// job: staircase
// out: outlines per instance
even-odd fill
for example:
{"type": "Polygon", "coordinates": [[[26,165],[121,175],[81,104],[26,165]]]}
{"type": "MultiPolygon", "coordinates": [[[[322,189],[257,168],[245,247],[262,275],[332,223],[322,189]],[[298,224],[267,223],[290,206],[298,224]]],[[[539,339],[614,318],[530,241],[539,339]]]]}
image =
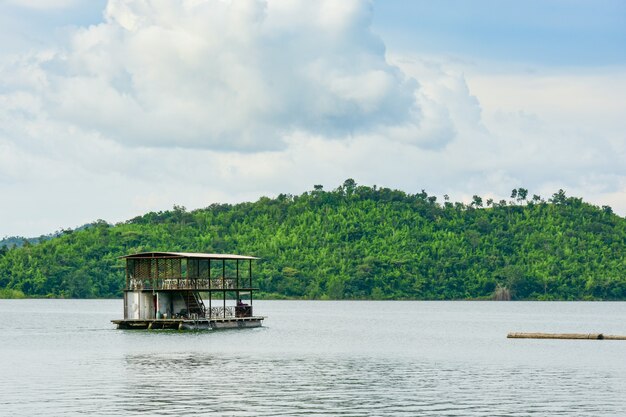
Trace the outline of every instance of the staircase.
{"type": "Polygon", "coordinates": [[[200,317],[204,318],[206,313],[206,308],[201,298],[199,293],[191,291],[186,291],[183,296],[187,309],[188,315],[196,314],[200,317]]]}

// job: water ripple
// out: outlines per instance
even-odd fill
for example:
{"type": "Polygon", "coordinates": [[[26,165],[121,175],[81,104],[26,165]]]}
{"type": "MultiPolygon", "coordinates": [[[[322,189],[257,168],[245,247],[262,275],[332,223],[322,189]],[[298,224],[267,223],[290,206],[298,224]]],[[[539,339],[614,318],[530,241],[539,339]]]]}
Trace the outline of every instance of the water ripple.
{"type": "MultiPolygon", "coordinates": [[[[108,387],[100,386],[102,380],[89,373],[74,372],[70,381],[29,381],[14,390],[29,389],[29,400],[26,404],[24,396],[12,398],[3,397],[0,403],[2,409],[30,415],[43,415],[48,407],[53,407],[56,414],[131,415],[295,416],[299,415],[370,416],[517,416],[550,415],[584,416],[599,415],[624,415],[626,411],[623,395],[624,380],[594,372],[581,373],[551,369],[483,367],[448,365],[365,357],[355,358],[338,357],[334,358],[309,357],[304,359],[239,357],[233,358],[176,354],[159,354],[148,357],[141,355],[126,355],[117,378],[107,378],[108,387]]],[[[5,392],[9,388],[0,382],[0,388],[5,392]]]]}

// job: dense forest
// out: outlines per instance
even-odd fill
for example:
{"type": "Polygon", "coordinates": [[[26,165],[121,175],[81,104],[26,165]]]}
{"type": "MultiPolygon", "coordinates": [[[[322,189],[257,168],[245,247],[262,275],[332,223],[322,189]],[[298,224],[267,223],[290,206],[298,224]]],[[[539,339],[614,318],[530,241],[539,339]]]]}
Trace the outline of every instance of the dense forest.
{"type": "Polygon", "coordinates": [[[514,189],[510,199],[496,202],[475,196],[470,204],[452,203],[445,195],[443,203],[424,192],[410,194],[397,190],[358,185],[351,178],[331,192],[319,185],[300,195],[286,195],[233,205],[219,203],[191,212],[177,205],[170,211],[149,213],[115,225],[100,220],[80,230],[65,230],[59,235],[35,244],[25,241],[22,247],[0,247],[0,296],[67,297],[119,297],[123,288],[123,263],[117,258],[124,254],[147,251],[177,251],[248,254],[264,258],[255,266],[255,280],[261,290],[260,296],[268,298],[347,299],[490,299],[494,297],[541,300],[626,300],[626,261],[623,254],[626,241],[626,219],[614,214],[609,206],[597,207],[559,191],[546,200],[536,194],[530,198],[525,188],[514,189]]]}

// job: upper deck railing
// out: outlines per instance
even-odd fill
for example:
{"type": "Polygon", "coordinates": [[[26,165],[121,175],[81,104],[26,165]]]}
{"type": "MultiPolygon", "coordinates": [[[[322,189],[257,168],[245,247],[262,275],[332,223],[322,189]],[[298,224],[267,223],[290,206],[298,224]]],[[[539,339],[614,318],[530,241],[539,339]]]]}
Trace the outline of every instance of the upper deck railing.
{"type": "Polygon", "coordinates": [[[183,277],[177,278],[153,279],[140,279],[130,278],[127,290],[196,290],[200,291],[219,290],[231,290],[244,288],[249,289],[248,280],[232,278],[210,278],[212,279],[201,278],[195,279],[183,277]]]}

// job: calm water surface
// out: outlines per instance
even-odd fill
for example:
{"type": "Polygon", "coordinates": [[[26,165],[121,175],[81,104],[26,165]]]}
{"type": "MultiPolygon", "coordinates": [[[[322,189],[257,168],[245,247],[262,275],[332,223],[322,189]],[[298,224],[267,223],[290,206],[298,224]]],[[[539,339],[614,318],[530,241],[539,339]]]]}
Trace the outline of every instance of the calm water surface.
{"type": "Polygon", "coordinates": [[[365,302],[255,301],[255,313],[269,316],[264,328],[224,331],[187,332],[169,331],[119,331],[109,321],[122,315],[122,300],[0,300],[0,415],[176,415],[255,416],[337,415],[346,416],[626,416],[626,341],[506,340],[509,331],[626,333],[626,303],[365,302]]]}

